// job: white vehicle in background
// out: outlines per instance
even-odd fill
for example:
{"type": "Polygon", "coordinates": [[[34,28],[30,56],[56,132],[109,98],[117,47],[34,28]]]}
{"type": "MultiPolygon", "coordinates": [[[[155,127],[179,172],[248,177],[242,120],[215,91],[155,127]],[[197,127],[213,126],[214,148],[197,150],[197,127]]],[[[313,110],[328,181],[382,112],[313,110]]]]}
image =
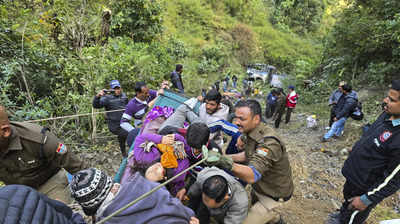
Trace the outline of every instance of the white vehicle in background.
{"type": "Polygon", "coordinates": [[[247,70],[246,72],[248,76],[248,79],[252,81],[261,80],[265,83],[269,83],[271,79],[271,75],[276,71],[276,68],[274,66],[263,64],[252,64],[247,66],[247,70]]]}
{"type": "Polygon", "coordinates": [[[276,67],[272,66],[273,65],[259,64],[252,64],[247,66],[247,71],[248,79],[247,77],[248,82],[252,83],[258,80],[262,80],[264,84],[270,84],[271,87],[278,88],[282,88],[283,84],[282,81],[286,79],[288,75],[284,74],[278,74],[277,71],[276,67]]]}

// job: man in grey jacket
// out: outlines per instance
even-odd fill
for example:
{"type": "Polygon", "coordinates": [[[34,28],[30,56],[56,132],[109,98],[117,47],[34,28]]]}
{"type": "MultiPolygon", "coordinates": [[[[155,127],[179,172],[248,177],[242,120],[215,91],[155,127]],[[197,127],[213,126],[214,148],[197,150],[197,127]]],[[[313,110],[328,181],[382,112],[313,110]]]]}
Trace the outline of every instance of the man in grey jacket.
{"type": "MultiPolygon", "coordinates": [[[[224,171],[216,167],[206,167],[197,176],[196,182],[190,187],[187,195],[189,198],[189,205],[195,212],[200,221],[200,224],[206,223],[210,223],[210,217],[213,217],[218,223],[231,224],[241,224],[247,216],[248,210],[248,198],[247,193],[241,184],[233,177],[224,171]]],[[[186,190],[182,190],[178,193],[177,197],[181,199],[185,197],[186,190]]]]}

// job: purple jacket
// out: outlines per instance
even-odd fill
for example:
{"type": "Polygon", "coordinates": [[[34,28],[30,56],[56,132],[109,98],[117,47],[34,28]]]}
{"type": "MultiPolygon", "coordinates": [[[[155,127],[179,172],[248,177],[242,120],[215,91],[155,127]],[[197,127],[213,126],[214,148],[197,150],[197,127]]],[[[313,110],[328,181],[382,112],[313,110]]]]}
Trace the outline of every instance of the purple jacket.
{"type": "MultiPolygon", "coordinates": [[[[153,193],[149,196],[123,211],[106,222],[107,224],[128,223],[136,223],[157,224],[161,223],[172,224],[187,224],[194,215],[194,212],[190,209],[184,206],[177,198],[173,198],[165,188],[161,188],[153,193]]],[[[136,173],[123,183],[120,190],[116,196],[112,201],[110,205],[107,206],[101,217],[98,217],[98,221],[106,217],[139,197],[159,185],[159,183],[149,181],[138,173],[136,173]]]]}
{"type": "Polygon", "coordinates": [[[142,121],[142,120],[148,109],[148,108],[147,104],[151,101],[157,97],[157,91],[153,90],[149,90],[149,95],[150,95],[146,101],[141,101],[135,97],[130,100],[127,105],[121,119],[120,126],[125,130],[129,132],[140,125],[141,125],[142,121]],[[133,127],[130,123],[133,118],[135,127],[133,127]]]}
{"type": "MultiPolygon", "coordinates": [[[[150,152],[145,152],[142,147],[140,147],[141,144],[146,142],[146,141],[150,142],[154,142],[156,144],[160,144],[163,136],[161,135],[149,133],[144,133],[137,136],[135,140],[134,151],[134,155],[128,159],[128,163],[123,176],[121,180],[121,184],[124,184],[127,180],[132,174],[132,170],[131,168],[135,163],[144,164],[150,164],[157,160],[161,159],[161,154],[156,147],[152,147],[150,152]]],[[[172,182],[173,187],[171,191],[174,196],[180,189],[184,187],[184,181],[187,174],[183,174],[183,175],[179,177],[172,182]]],[[[177,174],[190,166],[189,158],[187,158],[182,160],[178,160],[178,167],[173,169],[173,175],[177,174]]],[[[175,141],[180,141],[184,143],[186,154],[192,159],[192,154],[190,146],[188,146],[185,139],[180,134],[175,134],[175,141]]]]}

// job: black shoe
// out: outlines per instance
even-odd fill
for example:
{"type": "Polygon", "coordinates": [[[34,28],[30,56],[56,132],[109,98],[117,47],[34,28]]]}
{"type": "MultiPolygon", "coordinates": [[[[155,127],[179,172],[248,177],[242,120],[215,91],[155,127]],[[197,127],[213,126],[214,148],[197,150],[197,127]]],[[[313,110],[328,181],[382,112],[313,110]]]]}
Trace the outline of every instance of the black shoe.
{"type": "Polygon", "coordinates": [[[280,220],[275,224],[286,224],[286,223],[281,217],[280,220]]]}
{"type": "Polygon", "coordinates": [[[123,151],[122,154],[123,157],[126,158],[128,157],[128,155],[126,151],[123,151]]]}
{"type": "Polygon", "coordinates": [[[273,222],[275,223],[269,222],[264,224],[286,224],[286,223],[280,215],[280,218],[278,222],[273,222]]]}

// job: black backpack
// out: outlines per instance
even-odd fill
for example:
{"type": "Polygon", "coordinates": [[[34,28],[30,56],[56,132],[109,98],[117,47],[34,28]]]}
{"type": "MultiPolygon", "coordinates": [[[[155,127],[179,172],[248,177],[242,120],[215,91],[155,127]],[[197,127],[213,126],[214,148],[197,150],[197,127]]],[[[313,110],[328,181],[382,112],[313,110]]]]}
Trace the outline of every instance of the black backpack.
{"type": "Polygon", "coordinates": [[[357,101],[356,105],[352,111],[350,115],[351,118],[355,120],[362,120],[364,116],[363,112],[362,111],[362,103],[359,101],[357,101]]]}

